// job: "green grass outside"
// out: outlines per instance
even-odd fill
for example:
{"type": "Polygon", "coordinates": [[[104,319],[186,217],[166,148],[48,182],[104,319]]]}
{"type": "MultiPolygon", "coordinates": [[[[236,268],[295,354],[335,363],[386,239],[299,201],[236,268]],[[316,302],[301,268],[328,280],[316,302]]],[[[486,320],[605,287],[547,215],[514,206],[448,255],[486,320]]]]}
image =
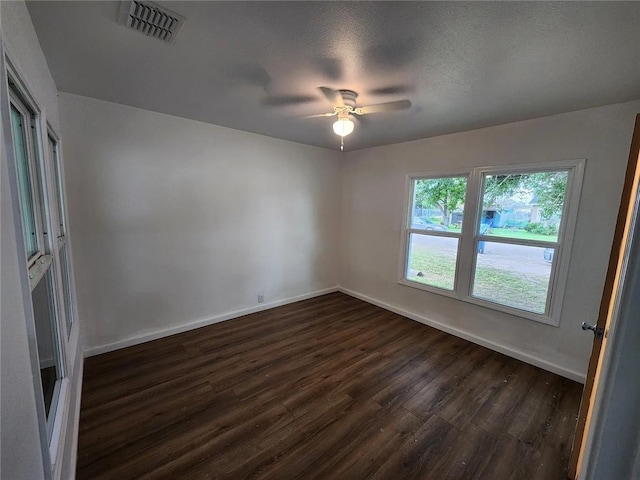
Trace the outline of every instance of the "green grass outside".
{"type": "MultiPolygon", "coordinates": [[[[553,242],[557,242],[557,235],[543,235],[531,233],[522,229],[500,228],[491,228],[487,234],[488,236],[503,237],[518,239],[522,239],[553,242]]],[[[461,229],[458,227],[449,226],[448,231],[460,233],[461,229]]]]}
{"type": "MultiPolygon", "coordinates": [[[[473,296],[516,308],[539,313],[544,313],[546,301],[548,282],[548,278],[540,275],[524,274],[516,274],[490,266],[480,264],[476,269],[473,296]]],[[[411,253],[408,280],[450,290],[454,289],[455,257],[444,250],[431,249],[424,247],[414,246],[411,253]],[[417,276],[417,272],[421,272],[423,276],[417,276]]]]}
{"type": "Polygon", "coordinates": [[[540,241],[557,242],[557,235],[543,235],[531,233],[521,229],[491,228],[488,233],[489,236],[504,237],[519,239],[537,240],[540,241]]]}

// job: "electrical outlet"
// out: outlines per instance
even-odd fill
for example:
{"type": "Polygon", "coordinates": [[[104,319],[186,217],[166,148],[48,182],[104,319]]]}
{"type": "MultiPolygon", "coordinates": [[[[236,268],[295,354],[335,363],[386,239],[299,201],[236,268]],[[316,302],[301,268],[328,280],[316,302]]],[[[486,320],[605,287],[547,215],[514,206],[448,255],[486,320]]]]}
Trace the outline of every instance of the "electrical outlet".
{"type": "Polygon", "coordinates": [[[264,295],[262,294],[258,294],[258,303],[263,303],[264,301],[264,295]]]}

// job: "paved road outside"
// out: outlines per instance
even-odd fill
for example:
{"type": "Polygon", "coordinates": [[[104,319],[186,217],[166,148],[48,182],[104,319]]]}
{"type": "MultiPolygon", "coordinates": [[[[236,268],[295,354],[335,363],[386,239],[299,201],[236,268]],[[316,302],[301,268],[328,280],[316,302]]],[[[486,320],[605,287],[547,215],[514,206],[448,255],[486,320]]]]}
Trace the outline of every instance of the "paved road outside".
{"type": "MultiPolygon", "coordinates": [[[[479,255],[479,265],[524,273],[538,275],[549,276],[551,269],[551,263],[544,260],[543,254],[544,248],[540,247],[529,247],[493,242],[485,242],[485,246],[484,253],[479,255]]],[[[455,255],[455,241],[451,238],[435,236],[417,235],[413,235],[412,241],[416,245],[422,245],[437,249],[444,253],[455,255]]]]}

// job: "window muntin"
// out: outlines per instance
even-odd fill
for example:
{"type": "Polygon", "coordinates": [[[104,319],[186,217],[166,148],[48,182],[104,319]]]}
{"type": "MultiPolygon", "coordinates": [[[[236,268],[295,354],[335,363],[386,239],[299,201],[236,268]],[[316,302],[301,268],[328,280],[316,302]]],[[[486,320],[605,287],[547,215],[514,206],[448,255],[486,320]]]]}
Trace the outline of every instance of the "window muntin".
{"type": "Polygon", "coordinates": [[[416,259],[421,257],[413,235],[417,230],[412,229],[414,211],[416,206],[415,189],[416,182],[429,177],[417,176],[409,178],[409,204],[403,255],[403,267],[399,282],[405,285],[437,293],[552,325],[558,325],[567,275],[570,244],[565,243],[574,231],[585,160],[553,162],[555,164],[521,165],[504,168],[476,168],[466,174],[468,181],[465,202],[456,209],[446,232],[422,234],[449,238],[459,232],[455,272],[456,278],[453,289],[445,288],[435,282],[424,283],[424,275],[417,276],[416,259]],[[499,282],[507,282],[502,288],[498,288],[499,282]],[[496,182],[507,180],[504,184],[496,186],[496,182]]]}
{"type": "Polygon", "coordinates": [[[458,258],[458,247],[461,234],[461,226],[462,216],[459,210],[464,204],[468,179],[464,176],[449,176],[432,178],[417,178],[412,180],[411,188],[412,200],[410,208],[407,229],[408,244],[404,277],[408,280],[427,286],[453,291],[455,287],[458,258]]]}

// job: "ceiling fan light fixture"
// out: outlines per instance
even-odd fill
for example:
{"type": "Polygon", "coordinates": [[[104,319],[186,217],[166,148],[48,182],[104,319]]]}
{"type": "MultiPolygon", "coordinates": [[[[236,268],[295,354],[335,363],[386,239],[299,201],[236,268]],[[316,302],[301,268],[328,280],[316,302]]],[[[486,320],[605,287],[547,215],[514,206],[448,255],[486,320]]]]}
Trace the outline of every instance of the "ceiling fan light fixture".
{"type": "Polygon", "coordinates": [[[338,135],[342,137],[346,136],[352,133],[354,129],[354,123],[351,119],[347,117],[343,117],[338,119],[337,121],[333,123],[333,131],[338,135]]]}

